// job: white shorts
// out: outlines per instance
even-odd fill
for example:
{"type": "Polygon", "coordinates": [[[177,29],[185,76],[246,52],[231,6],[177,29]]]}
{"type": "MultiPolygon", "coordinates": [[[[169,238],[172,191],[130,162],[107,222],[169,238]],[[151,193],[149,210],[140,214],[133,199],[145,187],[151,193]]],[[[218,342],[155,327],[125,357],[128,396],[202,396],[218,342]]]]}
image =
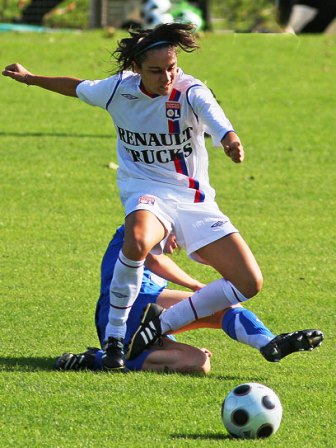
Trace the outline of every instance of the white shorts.
{"type": "MultiPolygon", "coordinates": [[[[172,231],[175,233],[178,245],[184,248],[188,256],[198,262],[202,262],[201,258],[195,253],[197,250],[215,241],[230,234],[238,232],[237,228],[233,226],[229,218],[221,212],[216,202],[188,203],[181,203],[173,201],[165,201],[153,195],[144,195],[134,194],[125,201],[125,212],[126,216],[135,211],[143,209],[150,211],[160,220],[167,231],[167,237],[172,231]]],[[[165,241],[164,240],[151,251],[154,253],[162,253],[165,241]]]]}

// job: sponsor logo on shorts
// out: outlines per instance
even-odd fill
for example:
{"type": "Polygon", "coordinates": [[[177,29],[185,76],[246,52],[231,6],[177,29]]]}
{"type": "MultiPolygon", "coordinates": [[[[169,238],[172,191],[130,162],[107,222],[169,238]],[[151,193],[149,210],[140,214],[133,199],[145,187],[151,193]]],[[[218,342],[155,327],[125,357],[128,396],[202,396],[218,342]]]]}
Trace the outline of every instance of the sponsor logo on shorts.
{"type": "Polygon", "coordinates": [[[138,97],[131,94],[121,94],[121,96],[122,96],[129,100],[134,100],[138,99],[138,97]]]}
{"type": "Polygon", "coordinates": [[[228,221],[224,221],[220,220],[221,221],[218,221],[211,225],[211,228],[221,227],[228,221]]]}
{"type": "Polygon", "coordinates": [[[155,198],[150,196],[140,196],[139,199],[139,203],[144,204],[150,205],[154,205],[155,203],[155,198]]]}

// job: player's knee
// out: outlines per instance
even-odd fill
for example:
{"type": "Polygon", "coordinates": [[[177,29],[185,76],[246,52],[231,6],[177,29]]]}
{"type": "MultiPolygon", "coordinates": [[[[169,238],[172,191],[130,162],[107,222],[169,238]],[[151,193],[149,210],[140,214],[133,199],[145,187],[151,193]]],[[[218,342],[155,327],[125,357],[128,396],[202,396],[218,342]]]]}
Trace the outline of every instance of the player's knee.
{"type": "Polygon", "coordinates": [[[124,241],[123,250],[124,255],[128,258],[132,260],[140,260],[145,259],[148,253],[152,248],[149,240],[146,235],[142,235],[135,233],[130,237],[124,241]]]}
{"type": "Polygon", "coordinates": [[[262,288],[263,284],[263,278],[261,274],[255,276],[250,280],[249,289],[249,296],[250,298],[254,296],[260,292],[262,288]]]}
{"type": "Polygon", "coordinates": [[[241,293],[248,299],[253,297],[258,294],[261,290],[263,285],[263,278],[261,273],[254,273],[248,277],[240,288],[238,288],[241,293]]]}
{"type": "Polygon", "coordinates": [[[201,349],[195,348],[187,354],[182,352],[179,364],[178,371],[186,373],[196,373],[207,374],[211,371],[211,366],[210,357],[205,353],[201,349]]]}
{"type": "Polygon", "coordinates": [[[211,369],[211,365],[210,358],[209,356],[206,356],[203,363],[201,365],[200,363],[200,368],[199,372],[204,374],[208,374],[209,373],[211,369]]]}

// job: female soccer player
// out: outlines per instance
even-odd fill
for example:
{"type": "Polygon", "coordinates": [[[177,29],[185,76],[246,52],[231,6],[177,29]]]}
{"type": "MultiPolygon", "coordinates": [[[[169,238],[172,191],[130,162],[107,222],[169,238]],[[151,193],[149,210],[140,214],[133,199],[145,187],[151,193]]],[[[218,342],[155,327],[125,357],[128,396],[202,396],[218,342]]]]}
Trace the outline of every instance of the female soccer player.
{"type": "MultiPolygon", "coordinates": [[[[116,74],[103,80],[87,81],[70,77],[46,77],[33,74],[19,64],[12,64],[6,67],[2,74],[17,81],[51,90],[69,96],[76,96],[89,104],[106,109],[111,116],[116,129],[119,166],[118,181],[120,196],[125,208],[125,239],[116,264],[110,288],[110,300],[109,321],[106,332],[106,356],[105,365],[112,369],[121,369],[124,364],[123,342],[128,314],[139,292],[144,268],[144,261],[149,253],[160,252],[168,235],[173,230],[180,246],[184,248],[190,257],[214,267],[221,277],[200,290],[189,299],[176,305],[176,312],[190,322],[235,304],[244,302],[258,293],[262,286],[262,274],[251,250],[228,218],[219,209],[215,201],[215,193],[208,180],[208,157],[204,137],[205,132],[211,135],[215,146],[222,146],[226,155],[236,164],[244,160],[244,151],[239,138],[210,91],[202,82],[183,72],[177,63],[177,50],[192,51],[197,48],[192,25],[174,23],[161,25],[152,30],[130,31],[130,37],[121,39],[114,54],[118,67],[116,74]]],[[[134,350],[141,351],[143,343],[131,344],[134,350]]],[[[136,353],[129,353],[130,358],[136,353]]]]}

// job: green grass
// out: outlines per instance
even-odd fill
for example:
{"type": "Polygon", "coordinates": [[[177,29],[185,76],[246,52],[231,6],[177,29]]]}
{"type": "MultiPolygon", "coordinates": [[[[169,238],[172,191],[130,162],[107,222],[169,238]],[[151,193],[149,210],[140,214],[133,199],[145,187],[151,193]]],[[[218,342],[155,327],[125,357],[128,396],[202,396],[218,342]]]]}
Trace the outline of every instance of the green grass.
{"type": "MultiPolygon", "coordinates": [[[[296,354],[275,365],[266,363],[256,351],[229,340],[221,331],[200,330],[179,336],[179,340],[208,348],[213,352],[212,373],[207,377],[142,373],[114,376],[102,373],[54,372],[54,357],[66,350],[80,351],[96,342],[93,315],[99,288],[99,266],[101,257],[114,229],[122,220],[122,210],[117,194],[115,171],[106,168],[110,161],[116,162],[114,131],[108,115],[79,101],[15,83],[7,78],[0,78],[1,225],[1,340],[0,351],[1,447],[191,447],[254,446],[308,448],[333,447],[335,443],[335,294],[334,269],[335,247],[335,82],[336,76],[335,37],[302,37],[262,35],[208,35],[201,40],[202,50],[194,55],[180,55],[180,65],[207,83],[213,89],[245,145],[247,159],[242,166],[234,165],[209,143],[211,177],[221,208],[230,216],[254,251],[265,277],[264,290],[249,305],[275,333],[301,328],[317,327],[325,332],[326,338],[322,347],[310,354],[296,354]],[[277,434],[266,441],[236,441],[229,439],[220,419],[221,401],[232,387],[246,381],[263,382],[279,393],[284,409],[283,422],[277,434]]],[[[105,77],[110,69],[108,50],[114,49],[115,40],[104,38],[100,31],[80,34],[1,35],[0,55],[1,67],[17,60],[33,72],[94,78],[105,77]]],[[[211,269],[192,263],[181,253],[174,258],[193,275],[206,282],[217,278],[211,269]]]]}

